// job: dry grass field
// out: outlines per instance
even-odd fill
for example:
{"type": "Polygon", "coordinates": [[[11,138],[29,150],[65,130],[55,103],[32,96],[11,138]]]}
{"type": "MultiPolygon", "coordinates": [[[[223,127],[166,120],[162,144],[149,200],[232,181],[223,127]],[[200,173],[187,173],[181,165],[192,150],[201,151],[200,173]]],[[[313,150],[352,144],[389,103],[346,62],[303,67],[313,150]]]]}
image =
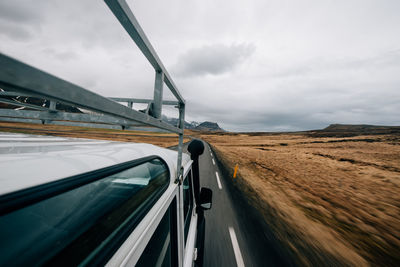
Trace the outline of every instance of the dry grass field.
{"type": "Polygon", "coordinates": [[[261,211],[267,222],[280,240],[284,242],[301,261],[304,265],[330,265],[327,259],[336,265],[366,266],[370,265],[387,266],[400,266],[400,135],[376,135],[345,137],[313,137],[308,134],[291,134],[204,134],[200,136],[212,145],[221,162],[232,171],[234,165],[239,163],[239,178],[231,178],[233,183],[240,187],[248,196],[253,205],[261,211]]]}
{"type": "MultiPolygon", "coordinates": [[[[50,125],[30,124],[26,123],[4,122],[0,122],[0,132],[5,132],[24,133],[31,134],[50,135],[68,137],[82,138],[106,140],[142,143],[148,143],[163,147],[168,147],[178,145],[178,135],[171,133],[162,133],[143,131],[128,131],[109,129],[102,129],[68,126],[50,125]]],[[[188,138],[184,138],[184,142],[190,141],[188,138]]]]}

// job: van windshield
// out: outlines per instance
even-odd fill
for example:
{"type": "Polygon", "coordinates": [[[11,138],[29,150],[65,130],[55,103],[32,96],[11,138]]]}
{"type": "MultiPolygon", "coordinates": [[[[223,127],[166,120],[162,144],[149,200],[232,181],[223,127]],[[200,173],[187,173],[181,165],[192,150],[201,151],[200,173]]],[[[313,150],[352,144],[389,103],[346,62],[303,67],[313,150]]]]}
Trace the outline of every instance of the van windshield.
{"type": "Polygon", "coordinates": [[[92,263],[101,259],[106,260],[104,255],[112,254],[123,240],[132,230],[168,186],[170,180],[167,166],[160,159],[153,159],[145,163],[130,168],[112,175],[17,210],[0,217],[0,266],[21,265],[29,265],[33,263],[37,265],[76,265],[82,263],[92,263]]]}

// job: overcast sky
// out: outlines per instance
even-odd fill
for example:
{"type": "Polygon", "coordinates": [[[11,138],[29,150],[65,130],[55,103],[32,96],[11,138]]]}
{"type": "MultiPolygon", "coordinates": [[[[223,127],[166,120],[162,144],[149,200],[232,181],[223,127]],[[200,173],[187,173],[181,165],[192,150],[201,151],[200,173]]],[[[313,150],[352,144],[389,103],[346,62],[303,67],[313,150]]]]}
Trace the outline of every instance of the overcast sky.
{"type": "MultiPolygon", "coordinates": [[[[227,131],[287,131],[323,128],[333,123],[400,125],[400,0],[199,0],[129,0],[128,4],[187,102],[186,120],[215,121],[227,131]]],[[[0,5],[0,51],[15,58],[102,95],[120,97],[153,97],[154,71],[103,1],[95,0],[75,1],[55,0],[43,1],[1,0],[0,5]]],[[[165,93],[165,99],[173,99],[172,95],[165,93]]],[[[166,110],[166,115],[172,115],[171,111],[166,110]]]]}

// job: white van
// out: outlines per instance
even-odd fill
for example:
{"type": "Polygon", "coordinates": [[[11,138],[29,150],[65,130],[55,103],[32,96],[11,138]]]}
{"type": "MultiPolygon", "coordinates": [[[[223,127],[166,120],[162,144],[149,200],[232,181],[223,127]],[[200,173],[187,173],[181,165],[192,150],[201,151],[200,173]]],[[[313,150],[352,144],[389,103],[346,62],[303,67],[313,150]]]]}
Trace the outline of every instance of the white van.
{"type": "Polygon", "coordinates": [[[198,189],[198,173],[194,173],[196,162],[201,151],[202,142],[195,140],[191,150],[192,158],[184,153],[182,159],[183,175],[177,180],[177,152],[152,145],[94,140],[2,133],[0,140],[0,266],[195,266],[202,265],[205,225],[203,211],[211,207],[212,191],[206,188],[198,189]]]}

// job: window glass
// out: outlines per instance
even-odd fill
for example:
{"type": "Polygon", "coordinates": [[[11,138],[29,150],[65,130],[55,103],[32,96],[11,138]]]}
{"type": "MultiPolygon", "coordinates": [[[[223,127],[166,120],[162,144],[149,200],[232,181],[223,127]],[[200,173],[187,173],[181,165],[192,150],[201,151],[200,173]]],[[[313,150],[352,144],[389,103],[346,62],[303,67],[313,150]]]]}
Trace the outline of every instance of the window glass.
{"type": "Polygon", "coordinates": [[[150,161],[101,179],[4,215],[0,219],[0,266],[21,265],[29,265],[33,263],[37,265],[47,264],[55,266],[61,264],[75,265],[83,262],[88,264],[93,259],[101,259],[104,255],[104,249],[110,250],[111,245],[116,246],[116,239],[121,238],[121,233],[130,233],[141,218],[144,211],[150,207],[169,184],[169,172],[164,163],[157,158],[150,161]]]}
{"type": "Polygon", "coordinates": [[[151,266],[164,267],[177,266],[177,257],[176,242],[177,238],[176,233],[176,201],[174,200],[163,217],[156,230],[152,236],[144,251],[135,266],[138,267],[146,267],[151,266]]]}
{"type": "Polygon", "coordinates": [[[184,231],[185,237],[185,243],[187,242],[186,241],[189,229],[192,211],[193,205],[192,181],[192,179],[191,171],[189,171],[189,172],[185,179],[183,183],[183,189],[184,219],[185,227],[184,231]]]}

